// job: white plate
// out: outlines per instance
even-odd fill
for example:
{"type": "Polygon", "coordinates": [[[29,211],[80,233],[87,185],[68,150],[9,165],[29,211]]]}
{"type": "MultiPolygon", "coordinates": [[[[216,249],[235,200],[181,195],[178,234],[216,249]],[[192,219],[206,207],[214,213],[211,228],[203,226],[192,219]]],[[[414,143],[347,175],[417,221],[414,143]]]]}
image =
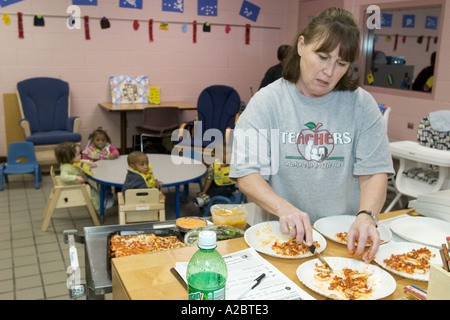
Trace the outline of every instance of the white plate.
{"type": "MultiPolygon", "coordinates": [[[[347,215],[339,215],[335,216],[331,216],[319,219],[314,224],[314,228],[327,238],[338,243],[347,244],[346,242],[342,242],[335,238],[336,233],[347,232],[355,220],[357,216],[347,215]]],[[[382,243],[385,243],[390,241],[392,237],[391,231],[387,228],[383,226],[379,225],[377,229],[378,229],[382,243]]]]}
{"type": "Polygon", "coordinates": [[[394,221],[389,225],[392,231],[404,239],[409,241],[431,246],[438,248],[441,248],[442,243],[444,243],[446,238],[450,232],[450,223],[443,220],[426,217],[405,217],[394,221]]]}
{"type": "MultiPolygon", "coordinates": [[[[373,286],[373,292],[366,298],[370,300],[380,299],[388,296],[394,292],[396,288],[396,281],[389,273],[374,265],[364,263],[364,262],[348,258],[332,257],[325,257],[326,260],[337,274],[344,268],[348,268],[362,272],[367,272],[371,274],[369,278],[369,285],[373,286]]],[[[315,264],[321,265],[322,263],[317,259],[313,259],[302,264],[298,267],[296,272],[297,276],[302,283],[312,290],[324,296],[335,299],[340,299],[338,291],[328,289],[329,284],[325,281],[319,281],[314,277],[315,271],[315,264]]],[[[342,296],[342,299],[347,299],[346,297],[342,296]]]]}
{"type": "Polygon", "coordinates": [[[424,281],[429,281],[429,271],[423,274],[416,274],[418,273],[411,274],[391,269],[386,266],[385,259],[389,259],[391,256],[391,254],[403,254],[413,250],[413,249],[428,248],[435,257],[431,257],[430,264],[441,264],[440,254],[438,250],[434,248],[420,244],[415,243],[403,242],[393,242],[391,243],[380,246],[375,258],[375,262],[388,271],[394,273],[403,277],[415,280],[424,281]]]}
{"type": "MultiPolygon", "coordinates": [[[[248,245],[258,251],[265,254],[276,257],[291,259],[303,258],[312,256],[312,252],[308,252],[302,255],[294,256],[285,256],[277,253],[271,248],[275,241],[282,242],[289,241],[292,237],[288,234],[282,234],[280,225],[278,221],[270,221],[257,224],[247,229],[244,235],[244,238],[248,245]]],[[[316,248],[318,252],[322,252],[326,247],[326,242],[325,238],[313,229],[313,240],[319,242],[320,247],[316,248]]]]}

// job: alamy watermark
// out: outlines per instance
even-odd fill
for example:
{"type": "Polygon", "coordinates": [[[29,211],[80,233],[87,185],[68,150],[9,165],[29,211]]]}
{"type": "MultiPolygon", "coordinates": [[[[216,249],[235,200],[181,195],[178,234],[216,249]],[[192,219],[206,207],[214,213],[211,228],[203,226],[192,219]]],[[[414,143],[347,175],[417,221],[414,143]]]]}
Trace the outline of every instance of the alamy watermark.
{"type": "Polygon", "coordinates": [[[66,12],[70,15],[66,22],[66,27],[71,30],[78,29],[76,30],[81,29],[81,10],[79,6],[75,5],[71,5],[67,7],[67,11],[66,12]]]}
{"type": "Polygon", "coordinates": [[[172,150],[172,162],[177,165],[182,163],[189,164],[195,163],[193,160],[202,162],[208,165],[213,164],[216,158],[230,164],[245,164],[259,167],[262,175],[273,175],[277,173],[279,168],[279,139],[280,133],[279,129],[250,129],[246,130],[238,129],[230,130],[230,139],[229,146],[224,148],[224,138],[222,132],[217,129],[209,129],[202,135],[202,121],[194,121],[194,137],[192,137],[189,131],[184,129],[178,129],[173,132],[171,138],[173,142],[177,142],[172,150]],[[203,152],[194,152],[191,156],[192,146],[194,150],[203,150],[203,152]],[[234,150],[241,150],[237,153],[234,153],[231,148],[231,143],[234,150]],[[209,141],[208,145],[203,145],[203,141],[209,141]],[[181,149],[183,157],[178,156],[181,149]],[[217,155],[224,155],[222,159],[217,155]]]}
{"type": "Polygon", "coordinates": [[[376,5],[371,5],[366,9],[366,13],[371,15],[366,19],[366,24],[368,29],[381,29],[381,8],[376,5]]]}

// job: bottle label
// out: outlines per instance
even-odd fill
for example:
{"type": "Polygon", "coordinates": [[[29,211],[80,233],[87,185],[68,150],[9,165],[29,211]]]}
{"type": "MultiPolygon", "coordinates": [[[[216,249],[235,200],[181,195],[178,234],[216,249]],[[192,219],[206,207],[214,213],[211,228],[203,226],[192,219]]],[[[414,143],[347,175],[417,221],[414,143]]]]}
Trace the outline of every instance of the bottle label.
{"type": "Polygon", "coordinates": [[[188,289],[189,296],[189,300],[225,300],[225,286],[222,287],[214,290],[201,290],[189,285],[189,291],[188,289]]]}

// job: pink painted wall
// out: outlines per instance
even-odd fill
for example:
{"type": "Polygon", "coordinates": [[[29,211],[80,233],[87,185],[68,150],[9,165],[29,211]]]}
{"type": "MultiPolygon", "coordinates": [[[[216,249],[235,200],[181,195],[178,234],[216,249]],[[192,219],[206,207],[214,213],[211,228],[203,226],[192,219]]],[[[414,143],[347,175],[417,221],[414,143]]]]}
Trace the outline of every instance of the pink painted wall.
{"type": "MultiPolygon", "coordinates": [[[[186,101],[195,103],[202,89],[212,84],[224,84],[236,88],[244,102],[250,99],[250,86],[256,91],[267,68],[277,63],[276,51],[279,45],[290,42],[297,31],[298,0],[258,0],[253,2],[262,8],[256,23],[239,15],[242,0],[218,0],[218,17],[197,16],[197,0],[184,0],[184,13],[162,12],[162,0],[144,0],[143,10],[118,8],[119,0],[98,0],[98,6],[81,6],[81,16],[89,15],[91,40],[85,40],[83,21],[80,30],[69,30],[66,26],[66,18],[50,17],[57,14],[68,18],[67,7],[72,4],[71,0],[26,0],[0,9],[0,15],[10,12],[11,22],[9,26],[0,21],[0,41],[3,45],[0,51],[0,94],[14,92],[16,83],[27,78],[43,76],[60,78],[70,83],[71,92],[72,114],[82,117],[81,132],[84,146],[90,132],[99,126],[107,130],[115,146],[119,147],[119,115],[101,110],[96,103],[111,101],[108,76],[136,74],[149,76],[151,86],[161,86],[161,99],[167,101],[186,101]],[[46,27],[34,27],[32,16],[23,16],[24,39],[18,39],[17,12],[25,14],[43,14],[46,27]],[[154,42],[149,42],[147,19],[154,19],[154,42]],[[106,16],[110,21],[111,29],[100,29],[99,18],[106,16]],[[245,45],[245,29],[243,25],[251,23],[250,45],[245,45]],[[161,31],[157,21],[176,21],[180,23],[169,23],[169,31],[161,31]],[[192,40],[192,20],[198,21],[196,45],[192,40]],[[203,33],[201,24],[208,21],[212,24],[211,33],[203,33]],[[232,24],[230,34],[225,34],[225,26],[215,26],[215,24],[232,24]],[[133,30],[133,19],[141,19],[139,30],[133,30]],[[183,33],[180,26],[184,21],[189,23],[187,32],[183,33]],[[280,29],[255,28],[261,26],[276,27],[280,29]],[[115,18],[126,19],[131,21],[113,20],[115,18]]],[[[0,156],[5,156],[7,148],[5,138],[3,99],[0,99],[0,156]]],[[[135,132],[135,127],[143,121],[138,112],[128,115],[128,148],[132,143],[131,137],[135,132]]],[[[187,116],[195,118],[195,113],[187,116]]]]}

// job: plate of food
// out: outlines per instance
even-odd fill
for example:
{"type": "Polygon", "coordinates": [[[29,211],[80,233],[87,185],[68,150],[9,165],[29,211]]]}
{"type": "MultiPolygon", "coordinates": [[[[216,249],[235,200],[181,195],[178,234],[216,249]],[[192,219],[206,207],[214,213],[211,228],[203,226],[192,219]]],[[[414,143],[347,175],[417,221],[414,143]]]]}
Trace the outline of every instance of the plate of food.
{"type": "Polygon", "coordinates": [[[375,258],[375,262],[385,269],[391,272],[406,278],[422,281],[429,281],[430,265],[433,264],[440,264],[441,262],[439,251],[435,248],[426,246],[421,244],[405,242],[394,242],[380,246],[377,254],[375,258]]]}
{"type": "MultiPolygon", "coordinates": [[[[257,224],[247,229],[244,235],[244,238],[248,245],[257,251],[271,256],[290,259],[303,258],[313,256],[309,249],[305,244],[298,244],[294,238],[288,234],[282,234],[280,224],[278,221],[269,221],[257,224]]],[[[313,240],[318,252],[322,252],[326,247],[326,240],[321,234],[314,230],[313,231],[313,240]]]]}
{"type": "Polygon", "coordinates": [[[300,265],[297,269],[297,276],[302,283],[312,290],[326,297],[338,300],[374,300],[383,298],[388,296],[394,292],[396,288],[396,281],[388,272],[374,265],[368,264],[361,261],[347,258],[335,257],[326,257],[326,260],[334,271],[332,272],[323,266],[319,259],[310,260],[300,265]]]}
{"type": "MultiPolygon", "coordinates": [[[[357,216],[347,215],[338,215],[336,216],[331,216],[319,219],[314,224],[314,228],[324,236],[329,239],[336,242],[343,244],[347,244],[347,233],[357,216]]],[[[389,229],[384,226],[379,225],[377,229],[378,229],[380,236],[382,244],[390,241],[392,237],[392,233],[389,229]]],[[[368,241],[365,246],[369,246],[372,244],[368,241]]]]}

